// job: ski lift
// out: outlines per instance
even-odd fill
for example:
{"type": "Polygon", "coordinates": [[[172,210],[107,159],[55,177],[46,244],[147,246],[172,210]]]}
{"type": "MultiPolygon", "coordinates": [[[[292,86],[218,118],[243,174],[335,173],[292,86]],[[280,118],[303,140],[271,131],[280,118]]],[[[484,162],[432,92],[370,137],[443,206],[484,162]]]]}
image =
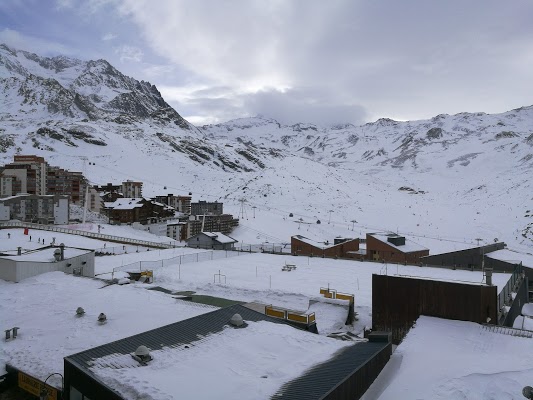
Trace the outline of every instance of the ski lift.
{"type": "Polygon", "coordinates": [[[321,224],[321,221],[319,220],[318,219],[316,223],[318,224],[321,224]]]}
{"type": "Polygon", "coordinates": [[[189,196],[192,196],[192,192],[189,192],[189,196]]]}
{"type": "Polygon", "coordinates": [[[164,190],[168,189],[167,188],[167,186],[164,186],[164,190]]]}
{"type": "Polygon", "coordinates": [[[293,213],[291,213],[290,212],[289,217],[293,217],[293,213]]]}

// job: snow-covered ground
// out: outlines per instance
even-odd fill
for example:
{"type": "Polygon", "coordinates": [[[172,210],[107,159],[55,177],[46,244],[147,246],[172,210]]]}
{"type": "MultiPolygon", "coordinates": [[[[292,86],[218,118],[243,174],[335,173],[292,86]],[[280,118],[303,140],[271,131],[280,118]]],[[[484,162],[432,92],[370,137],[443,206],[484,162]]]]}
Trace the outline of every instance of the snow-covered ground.
{"type": "Polygon", "coordinates": [[[529,350],[533,344],[533,339],[519,337],[493,332],[479,324],[421,316],[403,341],[396,349],[387,365],[365,395],[363,400],[394,400],[401,399],[454,400],[519,399],[523,398],[521,391],[524,386],[532,384],[533,360],[529,350]]]}

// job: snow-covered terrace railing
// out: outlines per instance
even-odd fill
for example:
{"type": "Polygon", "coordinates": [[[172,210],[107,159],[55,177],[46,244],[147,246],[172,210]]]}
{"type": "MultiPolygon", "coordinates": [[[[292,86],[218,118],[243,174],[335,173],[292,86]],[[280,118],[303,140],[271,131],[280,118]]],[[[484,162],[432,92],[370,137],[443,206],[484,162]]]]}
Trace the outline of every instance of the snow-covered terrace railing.
{"type": "Polygon", "coordinates": [[[54,226],[38,224],[26,222],[4,222],[0,224],[0,229],[13,228],[24,228],[42,230],[77,235],[112,242],[124,243],[128,244],[163,249],[174,248],[175,246],[170,243],[164,243],[140,240],[104,234],[71,229],[54,226]]]}
{"type": "Polygon", "coordinates": [[[239,256],[240,252],[234,252],[222,250],[213,250],[211,251],[206,251],[182,255],[166,259],[150,261],[139,261],[122,266],[113,268],[113,273],[120,271],[125,272],[134,272],[139,271],[152,270],[173,265],[178,265],[187,263],[207,261],[232,257],[239,256]]]}
{"type": "Polygon", "coordinates": [[[525,330],[514,328],[504,326],[494,325],[487,325],[483,324],[483,328],[491,332],[508,335],[513,336],[524,337],[529,338],[533,338],[533,331],[525,330]]]}
{"type": "Polygon", "coordinates": [[[499,294],[497,299],[498,303],[497,305],[498,309],[498,323],[502,326],[505,319],[504,307],[511,306],[514,300],[513,293],[516,293],[521,283],[524,278],[523,271],[523,267],[521,263],[516,266],[514,271],[506,284],[499,294]]]}

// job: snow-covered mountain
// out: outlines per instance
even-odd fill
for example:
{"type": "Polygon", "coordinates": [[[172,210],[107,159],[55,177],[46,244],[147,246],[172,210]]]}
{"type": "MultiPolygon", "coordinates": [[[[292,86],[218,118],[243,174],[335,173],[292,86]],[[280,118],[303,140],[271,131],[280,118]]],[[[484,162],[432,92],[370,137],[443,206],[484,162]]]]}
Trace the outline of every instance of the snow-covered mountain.
{"type": "Polygon", "coordinates": [[[430,236],[455,242],[471,242],[477,237],[487,242],[499,239],[530,252],[533,238],[533,192],[531,188],[533,161],[533,106],[525,107],[500,114],[468,113],[437,116],[429,120],[403,122],[383,119],[360,126],[346,124],[326,127],[302,123],[288,126],[264,117],[247,118],[196,128],[185,120],[165,102],[155,86],[123,75],[105,60],[83,61],[61,56],[48,58],[0,45],[0,163],[10,162],[14,154],[37,154],[46,157],[51,164],[78,170],[83,169],[82,156],[90,158],[86,173],[95,184],[132,178],[145,181],[145,194],[180,193],[193,192],[193,197],[225,201],[227,211],[241,214],[242,222],[235,235],[249,241],[288,240],[287,232],[307,234],[311,237],[329,239],[334,235],[359,235],[368,230],[387,229],[420,236],[422,243],[430,236]]]}

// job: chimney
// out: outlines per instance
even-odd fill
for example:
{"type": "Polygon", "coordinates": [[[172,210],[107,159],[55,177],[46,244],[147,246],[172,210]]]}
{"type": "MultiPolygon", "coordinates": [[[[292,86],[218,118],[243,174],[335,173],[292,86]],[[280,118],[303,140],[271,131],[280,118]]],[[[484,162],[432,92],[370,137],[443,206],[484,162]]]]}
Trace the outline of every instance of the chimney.
{"type": "Polygon", "coordinates": [[[17,250],[17,255],[21,256],[19,255],[21,255],[22,247],[18,247],[17,250]]]}
{"type": "Polygon", "coordinates": [[[485,268],[486,285],[491,286],[493,285],[492,280],[492,275],[493,269],[491,268],[485,268]]]}

